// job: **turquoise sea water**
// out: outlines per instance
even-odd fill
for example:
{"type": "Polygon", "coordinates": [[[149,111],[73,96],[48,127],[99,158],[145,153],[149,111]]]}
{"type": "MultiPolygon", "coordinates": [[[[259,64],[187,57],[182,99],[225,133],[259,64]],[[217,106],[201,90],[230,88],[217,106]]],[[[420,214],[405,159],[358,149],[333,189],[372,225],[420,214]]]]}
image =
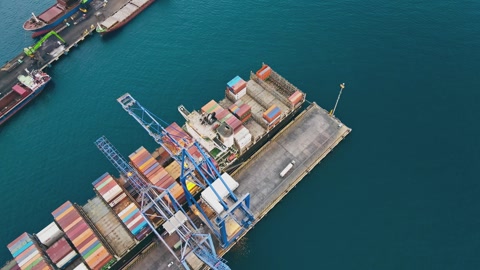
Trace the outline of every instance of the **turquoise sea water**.
{"type": "MultiPolygon", "coordinates": [[[[308,99],[328,109],[333,108],[340,82],[347,85],[335,114],[354,131],[225,258],[234,269],[480,269],[480,198],[479,166],[480,162],[479,132],[480,68],[480,3],[476,1],[381,1],[375,0],[315,1],[311,0],[259,1],[210,1],[159,0],[117,34],[105,40],[97,36],[88,39],[48,71],[55,81],[41,95],[0,129],[0,182],[1,186],[0,223],[0,262],[12,258],[5,246],[24,231],[35,233],[52,221],[51,212],[68,199],[81,204],[94,195],[90,183],[106,171],[116,174],[114,169],[94,146],[93,141],[104,134],[126,156],[142,145],[152,150],[156,145],[145,131],[120,108],[115,99],[128,91],[145,106],[167,121],[183,122],[176,106],[183,104],[189,109],[199,108],[211,99],[221,99],[226,82],[237,75],[247,78],[250,70],[256,70],[263,60],[307,94],[308,99]]],[[[14,2],[0,1],[0,20],[4,26],[0,31],[0,61],[6,62],[32,42],[20,26],[32,11],[39,12],[49,6],[52,1],[18,0],[14,2]]]]}

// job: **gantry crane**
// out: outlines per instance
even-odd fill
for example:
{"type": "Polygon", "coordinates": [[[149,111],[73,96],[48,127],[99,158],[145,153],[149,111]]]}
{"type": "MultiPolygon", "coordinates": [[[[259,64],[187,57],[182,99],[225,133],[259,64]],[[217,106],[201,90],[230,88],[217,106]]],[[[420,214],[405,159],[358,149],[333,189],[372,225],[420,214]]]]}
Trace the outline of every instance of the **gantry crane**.
{"type": "Polygon", "coordinates": [[[177,260],[181,262],[186,269],[191,269],[188,263],[190,256],[195,255],[212,269],[225,270],[230,269],[224,260],[216,254],[212,239],[210,235],[200,233],[198,228],[181,206],[172,195],[168,189],[167,190],[154,186],[143,179],[135,169],[133,169],[125,159],[113,145],[103,136],[95,141],[97,147],[126,179],[129,184],[136,190],[140,197],[136,200],[140,202],[141,214],[157,237],[161,241],[177,260]],[[168,245],[163,237],[159,233],[150,219],[152,215],[164,219],[164,228],[169,230],[178,234],[182,242],[179,255],[168,245]]]}
{"type": "Polygon", "coordinates": [[[161,125],[167,123],[139,104],[130,94],[126,93],[116,100],[122,105],[122,106],[154,139],[159,144],[180,164],[181,170],[180,181],[187,199],[188,204],[193,211],[201,218],[219,240],[222,247],[227,247],[237,240],[242,233],[252,225],[254,217],[250,210],[250,196],[248,193],[240,197],[234,194],[214,164],[210,156],[204,152],[199,143],[189,136],[182,130],[175,130],[175,135],[161,125]],[[187,187],[186,181],[192,182],[203,189],[209,189],[218,200],[222,209],[211,217],[206,213],[200,204],[190,192],[187,187]],[[213,187],[212,183],[218,179],[223,186],[222,191],[228,191],[226,195],[222,196],[217,189],[213,187]],[[190,152],[198,152],[202,155],[199,157],[194,157],[190,152]],[[177,134],[184,134],[182,137],[177,134]]]}

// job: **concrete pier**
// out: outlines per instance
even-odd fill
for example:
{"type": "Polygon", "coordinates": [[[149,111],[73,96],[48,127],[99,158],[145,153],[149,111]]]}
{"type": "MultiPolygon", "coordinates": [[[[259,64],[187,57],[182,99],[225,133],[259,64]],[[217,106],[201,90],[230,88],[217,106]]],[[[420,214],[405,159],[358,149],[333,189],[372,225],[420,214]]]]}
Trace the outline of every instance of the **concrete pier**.
{"type": "MultiPolygon", "coordinates": [[[[308,108],[299,115],[271,140],[232,174],[234,178],[240,185],[235,192],[239,196],[250,192],[251,200],[251,209],[256,219],[251,229],[292,189],[329,153],[352,131],[336,118],[331,116],[314,102],[308,108]],[[296,165],[282,178],[280,173],[293,159],[296,165]]],[[[183,269],[173,257],[166,254],[166,249],[160,244],[152,245],[149,251],[136,260],[128,269],[148,270],[146,269],[183,269]]],[[[222,256],[228,252],[233,245],[225,249],[220,248],[216,240],[217,253],[222,256]]],[[[246,230],[239,238],[240,239],[250,230],[246,230]]],[[[208,269],[204,265],[201,269],[208,269]]]]}

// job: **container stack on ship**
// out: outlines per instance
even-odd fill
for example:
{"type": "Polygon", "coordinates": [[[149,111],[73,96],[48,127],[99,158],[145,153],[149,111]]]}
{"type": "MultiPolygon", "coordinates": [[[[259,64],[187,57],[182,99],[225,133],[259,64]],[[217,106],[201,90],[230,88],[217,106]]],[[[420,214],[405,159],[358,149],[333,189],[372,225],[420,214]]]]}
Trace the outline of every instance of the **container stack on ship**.
{"type": "Polygon", "coordinates": [[[30,234],[24,233],[13,241],[7,246],[18,265],[21,269],[31,269],[33,268],[45,270],[54,268],[52,267],[40,246],[30,234]]]}
{"type": "Polygon", "coordinates": [[[138,208],[135,204],[121,187],[113,178],[110,174],[106,173],[92,183],[97,194],[99,194],[128,229],[134,238],[139,241],[145,238],[150,231],[146,221],[140,213],[138,208]]]}
{"type": "MultiPolygon", "coordinates": [[[[187,119],[182,129],[176,122],[168,125],[160,136],[164,146],[150,152],[142,146],[128,156],[129,165],[144,182],[159,190],[169,190],[171,196],[161,197],[166,206],[172,209],[173,218],[166,220],[152,208],[142,211],[145,202],[135,183],[129,180],[131,172],[126,175],[124,170],[118,179],[106,172],[92,183],[96,196],[81,207],[68,201],[53,212],[54,221],[36,234],[24,233],[7,246],[14,259],[1,270],[22,269],[172,269],[178,269],[188,265],[188,269],[204,269],[210,257],[199,251],[193,252],[181,264],[178,258],[188,251],[185,240],[193,236],[187,230],[197,227],[205,234],[213,233],[212,229],[225,226],[226,240],[213,232],[214,256],[222,256],[262,218],[352,130],[314,103],[303,109],[305,94],[287,81],[268,66],[264,65],[255,73],[251,73],[247,82],[238,75],[226,83],[225,98],[219,102],[211,100],[198,111],[190,111],[179,105],[179,112],[187,119]],[[198,161],[205,159],[201,152],[212,157],[212,166],[219,169],[221,176],[210,179],[210,184],[200,186],[190,178],[182,178],[182,169],[193,168],[191,163],[181,165],[174,157],[183,146],[187,150],[189,156],[198,161]],[[188,198],[195,198],[197,204],[184,214],[175,207],[175,201],[184,205],[188,198]],[[239,211],[237,197],[244,199],[249,194],[247,212],[239,211]],[[232,212],[235,218],[229,219],[224,218],[232,212]],[[153,241],[154,236],[161,236],[161,241],[153,241]],[[248,215],[253,215],[253,222],[249,222],[248,215]],[[157,235],[150,226],[157,228],[157,235]],[[217,224],[212,227],[207,222],[217,224]],[[200,145],[194,144],[195,139],[200,145]]],[[[195,167],[193,175],[199,176],[205,167],[195,167]]],[[[221,260],[216,260],[220,265],[224,265],[221,260]]]]}
{"type": "Polygon", "coordinates": [[[180,105],[179,110],[186,120],[184,128],[209,152],[219,165],[222,170],[231,171],[242,162],[284,126],[297,114],[305,100],[305,94],[280,76],[267,65],[263,65],[261,69],[255,74],[251,73],[248,82],[237,76],[228,82],[225,92],[226,98],[218,102],[212,100],[202,107],[200,111],[190,112],[180,105]]]}
{"type": "Polygon", "coordinates": [[[114,258],[98,238],[92,229],[76,208],[71,202],[67,201],[61,206],[55,210],[52,214],[55,220],[66,234],[89,268],[94,269],[100,269],[110,263],[114,262],[114,258]]]}

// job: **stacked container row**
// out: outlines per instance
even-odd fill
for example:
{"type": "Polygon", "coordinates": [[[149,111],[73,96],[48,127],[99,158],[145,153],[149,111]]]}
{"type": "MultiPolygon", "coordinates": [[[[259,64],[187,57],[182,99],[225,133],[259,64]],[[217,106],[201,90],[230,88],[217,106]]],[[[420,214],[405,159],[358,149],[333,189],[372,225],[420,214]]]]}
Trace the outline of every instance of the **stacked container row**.
{"type": "Polygon", "coordinates": [[[185,202],[185,195],[182,188],[176,183],[174,178],[168,172],[168,171],[159,164],[144,147],[140,147],[137,151],[130,155],[129,157],[133,165],[153,184],[163,189],[167,189],[176,188],[170,191],[177,201],[181,204],[185,202]]]}
{"type": "Polygon", "coordinates": [[[242,123],[245,123],[251,116],[251,106],[247,104],[243,104],[239,105],[235,104],[233,104],[229,107],[229,111],[235,115],[242,123]]]}
{"type": "Polygon", "coordinates": [[[42,252],[40,248],[37,243],[33,240],[29,234],[24,233],[9,244],[7,246],[18,265],[22,270],[35,268],[36,269],[46,270],[47,269],[53,269],[47,262],[43,256],[42,252]]]}
{"type": "Polygon", "coordinates": [[[144,147],[141,147],[133,153],[128,156],[132,164],[140,173],[144,175],[149,182],[154,185],[161,188],[166,189],[176,181],[168,173],[152,156],[144,147]]]}
{"type": "Polygon", "coordinates": [[[256,72],[256,76],[262,80],[266,80],[271,74],[272,70],[269,66],[264,64],[263,66],[262,64],[262,68],[261,68],[256,72]]]}
{"type": "Polygon", "coordinates": [[[247,83],[241,77],[237,76],[231,80],[227,83],[227,90],[228,90],[234,94],[239,94],[240,92],[245,90],[246,92],[246,87],[247,83]]]}
{"type": "Polygon", "coordinates": [[[304,99],[304,94],[301,92],[297,90],[288,98],[292,105],[294,106],[296,105],[304,99]]]}
{"type": "Polygon", "coordinates": [[[131,232],[137,240],[141,240],[151,231],[146,221],[140,213],[136,205],[130,201],[126,194],[110,174],[106,173],[92,183],[95,189],[100,195],[110,206],[131,232]],[[128,211],[128,215],[124,214],[128,211]],[[126,211],[125,213],[125,209],[129,209],[126,211]]]}
{"type": "Polygon", "coordinates": [[[278,106],[274,105],[273,104],[270,108],[263,113],[263,117],[267,122],[270,125],[274,125],[281,115],[281,110],[278,106]]]}
{"type": "Polygon", "coordinates": [[[89,268],[95,270],[100,269],[105,265],[111,262],[114,258],[99,240],[87,223],[74,206],[68,201],[51,213],[53,214],[55,220],[61,227],[85,261],[89,268]]]}
{"type": "Polygon", "coordinates": [[[64,237],[62,237],[57,241],[50,247],[46,250],[46,252],[48,256],[51,260],[58,268],[63,269],[71,263],[78,255],[78,253],[74,250],[72,248],[69,243],[68,243],[64,237]]]}
{"type": "Polygon", "coordinates": [[[252,136],[248,129],[242,126],[242,128],[237,131],[239,132],[235,133],[234,138],[237,148],[241,151],[245,150],[248,146],[250,146],[252,140],[252,136]]]}
{"type": "MultiPolygon", "coordinates": [[[[217,119],[221,119],[219,116],[224,110],[216,101],[212,100],[205,105],[201,108],[202,115],[203,114],[215,113],[215,115],[217,119]]],[[[225,115],[222,115],[222,119],[224,116],[225,115]]]]}

